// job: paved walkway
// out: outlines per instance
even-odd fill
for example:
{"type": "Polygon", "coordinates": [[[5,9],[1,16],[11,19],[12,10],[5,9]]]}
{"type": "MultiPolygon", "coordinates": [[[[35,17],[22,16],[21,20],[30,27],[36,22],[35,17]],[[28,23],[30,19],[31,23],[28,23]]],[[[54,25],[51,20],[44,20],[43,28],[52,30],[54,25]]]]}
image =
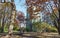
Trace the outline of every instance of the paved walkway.
{"type": "Polygon", "coordinates": [[[10,35],[2,36],[0,37],[2,38],[10,38],[8,37],[15,38],[60,38],[60,35],[59,37],[58,33],[43,33],[31,32],[27,32],[29,33],[25,33],[22,35],[16,35],[8,36],[10,35]]]}

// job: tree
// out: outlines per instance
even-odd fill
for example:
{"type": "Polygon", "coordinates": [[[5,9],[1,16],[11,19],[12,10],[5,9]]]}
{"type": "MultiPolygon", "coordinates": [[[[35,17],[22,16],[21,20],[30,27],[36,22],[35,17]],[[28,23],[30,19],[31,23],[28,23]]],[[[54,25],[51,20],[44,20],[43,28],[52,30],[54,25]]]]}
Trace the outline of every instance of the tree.
{"type": "MultiPolygon", "coordinates": [[[[55,17],[53,17],[54,19],[53,21],[54,21],[54,25],[55,25],[55,27],[57,27],[59,35],[60,34],[60,7],[57,6],[58,5],[58,0],[52,0],[54,2],[54,5],[52,5],[50,4],[51,0],[26,0],[26,1],[28,8],[30,7],[30,10],[29,13],[31,15],[33,14],[33,11],[34,11],[34,14],[35,12],[39,12],[40,11],[44,12],[44,14],[47,14],[48,15],[47,12],[49,12],[49,14],[51,16],[50,14],[53,14],[55,17]],[[35,9],[35,10],[33,10],[33,8],[32,8],[34,6],[36,7],[37,6],[37,8],[35,9]],[[57,15],[56,14],[59,12],[59,16],[57,15]],[[47,7],[46,5],[51,5],[47,7]],[[38,9],[37,11],[36,9],[38,9]],[[50,10],[52,10],[51,12],[50,10]],[[57,12],[57,11],[59,11],[57,12]],[[49,7],[49,8],[48,8],[49,7]],[[32,8],[32,9],[31,8],[32,8]],[[50,8],[51,8],[51,9],[50,8]],[[59,8],[59,9],[58,9],[59,8]],[[50,10],[49,10],[50,9],[50,10]]],[[[60,0],[59,0],[59,6],[60,6],[60,0]]],[[[28,9],[27,9],[28,10],[28,9]]]]}
{"type": "Polygon", "coordinates": [[[40,22],[42,23],[38,22],[34,22],[36,23],[33,23],[33,30],[37,31],[38,32],[42,32],[40,33],[45,32],[54,32],[52,31],[57,32],[57,29],[53,26],[52,26],[49,24],[45,22],[40,22]]]}
{"type": "Polygon", "coordinates": [[[1,21],[2,31],[3,33],[4,29],[5,19],[6,16],[4,15],[7,15],[6,11],[9,11],[5,9],[9,7],[10,7],[10,3],[2,3],[1,1],[1,6],[2,6],[0,11],[1,11],[2,16],[1,18],[2,20],[1,21]]]}
{"type": "Polygon", "coordinates": [[[12,0],[1,0],[2,6],[3,8],[2,8],[3,14],[2,14],[3,16],[2,16],[3,20],[2,20],[2,32],[4,28],[4,24],[5,24],[6,20],[8,21],[9,24],[8,24],[8,32],[10,34],[12,33],[12,30],[13,30],[13,24],[14,24],[14,20],[16,16],[16,10],[15,9],[17,9],[15,8],[14,0],[13,1],[12,0]],[[5,15],[7,15],[5,16],[5,15]],[[5,19],[5,18],[7,18],[5,19]],[[7,19],[8,19],[8,20],[7,19]],[[10,20],[10,21],[9,21],[10,20]],[[12,26],[12,27],[11,27],[12,26]],[[12,28],[12,29],[11,29],[12,28]]]}
{"type": "Polygon", "coordinates": [[[17,14],[17,19],[20,21],[24,21],[24,13],[19,11],[17,14]]]}
{"type": "Polygon", "coordinates": [[[1,28],[3,28],[1,29],[1,32],[3,32],[4,26],[3,24],[5,24],[3,23],[3,17],[4,17],[3,15],[4,15],[4,7],[2,7],[3,5],[1,4],[0,12],[1,11],[0,14],[1,14],[0,20],[1,20],[1,28]],[[3,23],[3,24],[2,24],[3,23]]]}
{"type": "Polygon", "coordinates": [[[14,20],[16,17],[16,8],[14,2],[14,0],[13,1],[11,0],[11,4],[10,2],[11,6],[11,12],[10,21],[9,30],[9,34],[12,34],[13,32],[13,28],[14,20]]]}
{"type": "MultiPolygon", "coordinates": [[[[37,18],[41,16],[36,16],[40,13],[39,12],[41,9],[39,6],[35,5],[36,1],[37,1],[38,4],[38,1],[36,0],[27,0],[26,1],[28,7],[27,10],[28,15],[29,13],[29,19],[28,17],[29,21],[28,22],[30,22],[29,26],[30,26],[30,30],[32,30],[32,24],[32,20],[37,18]],[[30,25],[30,24],[31,24],[31,25],[30,25]]],[[[27,23],[27,24],[28,24],[29,23],[27,23]]]]}

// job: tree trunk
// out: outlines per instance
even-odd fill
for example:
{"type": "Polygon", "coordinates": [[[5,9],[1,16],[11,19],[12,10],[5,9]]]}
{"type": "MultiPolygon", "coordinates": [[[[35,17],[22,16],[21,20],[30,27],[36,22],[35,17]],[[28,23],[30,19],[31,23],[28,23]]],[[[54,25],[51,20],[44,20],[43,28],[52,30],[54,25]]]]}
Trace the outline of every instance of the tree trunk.
{"type": "Polygon", "coordinates": [[[30,32],[32,32],[32,22],[31,20],[29,26],[30,24],[30,32]]]}
{"type": "Polygon", "coordinates": [[[32,23],[30,19],[30,15],[27,10],[27,21],[26,19],[27,23],[26,22],[27,27],[25,28],[29,29],[30,32],[32,32],[32,23]]]}
{"type": "Polygon", "coordinates": [[[60,19],[58,19],[58,25],[57,29],[60,36],[60,19]]]}
{"type": "Polygon", "coordinates": [[[1,31],[3,34],[4,30],[4,25],[5,13],[5,9],[4,12],[2,16],[2,29],[1,31]]]}
{"type": "Polygon", "coordinates": [[[59,1],[58,8],[59,14],[58,25],[58,32],[60,36],[60,0],[59,1]]]}
{"type": "Polygon", "coordinates": [[[4,17],[2,20],[2,27],[1,31],[3,34],[4,30],[4,17]]]}
{"type": "Polygon", "coordinates": [[[59,10],[59,14],[58,25],[58,30],[60,36],[60,8],[59,10]]]}

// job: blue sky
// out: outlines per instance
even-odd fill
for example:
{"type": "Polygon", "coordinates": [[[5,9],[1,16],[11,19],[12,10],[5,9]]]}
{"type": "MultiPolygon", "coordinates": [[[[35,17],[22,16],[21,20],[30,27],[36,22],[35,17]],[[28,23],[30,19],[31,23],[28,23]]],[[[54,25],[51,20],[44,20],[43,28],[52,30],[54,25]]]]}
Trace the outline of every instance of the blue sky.
{"type": "Polygon", "coordinates": [[[18,11],[22,11],[25,15],[26,17],[26,9],[25,0],[15,0],[16,10],[18,11]]]}

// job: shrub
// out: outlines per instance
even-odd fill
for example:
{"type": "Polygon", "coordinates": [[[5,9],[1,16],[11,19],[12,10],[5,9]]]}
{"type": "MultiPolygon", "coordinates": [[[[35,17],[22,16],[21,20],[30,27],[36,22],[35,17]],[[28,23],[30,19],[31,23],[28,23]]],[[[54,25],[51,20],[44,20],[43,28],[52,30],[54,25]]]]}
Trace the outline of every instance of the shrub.
{"type": "Polygon", "coordinates": [[[33,23],[33,27],[37,28],[33,30],[42,31],[46,30],[44,31],[48,32],[57,32],[57,29],[53,26],[47,23],[43,22],[39,23],[41,22],[35,22],[37,23],[33,23]]]}

